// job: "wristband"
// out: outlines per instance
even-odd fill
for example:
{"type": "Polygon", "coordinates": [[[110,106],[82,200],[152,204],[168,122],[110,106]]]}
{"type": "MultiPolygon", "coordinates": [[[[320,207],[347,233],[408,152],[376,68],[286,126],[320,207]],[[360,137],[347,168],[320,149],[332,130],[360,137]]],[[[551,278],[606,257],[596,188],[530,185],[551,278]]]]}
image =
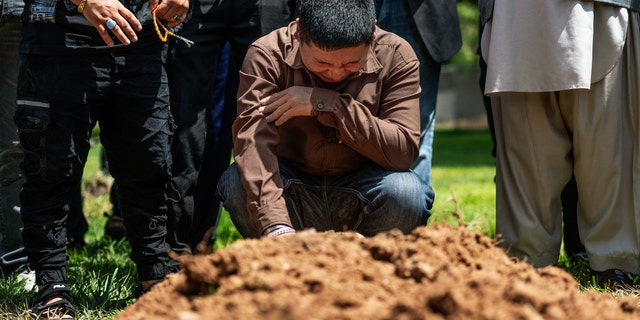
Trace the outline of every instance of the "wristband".
{"type": "Polygon", "coordinates": [[[296,232],[295,229],[285,226],[284,227],[277,229],[276,230],[276,231],[267,235],[269,237],[278,237],[278,236],[290,233],[294,233],[296,232]]]}
{"type": "Polygon", "coordinates": [[[87,0],[82,0],[78,3],[77,8],[77,12],[79,13],[83,13],[84,8],[86,4],[87,0]]]}
{"type": "Polygon", "coordinates": [[[281,224],[277,224],[272,226],[271,226],[264,230],[263,233],[264,236],[268,235],[268,234],[281,228],[288,227],[285,225],[281,224]]]}
{"type": "Polygon", "coordinates": [[[283,228],[290,228],[285,224],[275,224],[270,227],[266,229],[262,232],[262,235],[265,236],[269,234],[270,233],[283,228]]]}

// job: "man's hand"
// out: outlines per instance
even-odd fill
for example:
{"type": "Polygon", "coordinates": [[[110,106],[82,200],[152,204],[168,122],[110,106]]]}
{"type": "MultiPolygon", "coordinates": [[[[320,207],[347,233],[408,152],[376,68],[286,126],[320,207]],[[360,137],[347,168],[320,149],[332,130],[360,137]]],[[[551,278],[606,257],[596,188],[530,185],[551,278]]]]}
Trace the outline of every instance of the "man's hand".
{"type": "Polygon", "coordinates": [[[116,0],[86,0],[82,13],[87,20],[97,29],[104,42],[110,47],[115,46],[109,32],[113,33],[123,44],[127,45],[138,40],[136,32],[142,30],[142,26],[134,14],[121,3],[116,0]]]}
{"type": "MultiPolygon", "coordinates": [[[[105,43],[110,47],[115,46],[110,34],[111,33],[119,39],[121,43],[127,45],[138,40],[136,31],[142,31],[142,25],[133,13],[117,0],[86,0],[82,12],[85,18],[95,27],[105,43]]],[[[157,0],[150,0],[150,7],[152,10],[157,6],[159,6],[157,16],[159,18],[168,21],[168,26],[171,27],[181,24],[186,16],[189,6],[188,0],[165,0],[159,5],[157,0]]],[[[80,4],[81,0],[74,1],[74,3],[80,4]]]]}
{"type": "Polygon", "coordinates": [[[301,116],[311,116],[314,114],[314,110],[310,100],[311,94],[313,89],[309,87],[294,86],[260,100],[260,106],[259,111],[263,112],[266,116],[266,120],[271,123],[275,121],[275,125],[279,126],[294,117],[301,116]]]}
{"type": "Polygon", "coordinates": [[[163,0],[160,4],[156,4],[159,0],[151,0],[150,2],[152,11],[156,5],[158,6],[156,13],[157,17],[166,21],[168,27],[174,27],[182,23],[186,17],[189,7],[189,0],[163,0]]]}

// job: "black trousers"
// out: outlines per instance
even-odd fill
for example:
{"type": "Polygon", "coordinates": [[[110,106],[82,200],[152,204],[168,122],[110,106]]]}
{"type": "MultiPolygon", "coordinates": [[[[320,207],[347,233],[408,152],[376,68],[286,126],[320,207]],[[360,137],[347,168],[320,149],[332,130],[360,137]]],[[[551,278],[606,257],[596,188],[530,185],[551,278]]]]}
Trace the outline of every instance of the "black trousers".
{"type": "MultiPolygon", "coordinates": [[[[23,271],[27,266],[27,258],[22,239],[22,223],[20,209],[19,195],[24,179],[20,165],[22,161],[23,154],[18,142],[17,129],[13,119],[16,108],[16,83],[19,71],[19,56],[18,49],[21,38],[21,23],[18,17],[12,16],[6,16],[4,20],[0,21],[0,236],[0,268],[5,276],[15,271],[23,271]]],[[[81,240],[88,229],[88,224],[83,212],[81,191],[78,183],[71,205],[67,223],[68,236],[81,240]]]]}
{"type": "Polygon", "coordinates": [[[18,104],[15,119],[24,153],[23,170],[25,174],[25,182],[20,196],[23,227],[22,235],[30,265],[36,272],[37,285],[67,280],[66,263],[68,259],[65,250],[67,232],[66,223],[88,155],[91,132],[97,122],[100,126],[100,139],[106,151],[111,173],[118,184],[118,197],[132,249],[131,258],[136,263],[140,281],[159,278],[178,269],[178,264],[168,257],[169,247],[166,242],[168,201],[171,197],[171,165],[170,144],[173,128],[169,106],[168,80],[165,70],[166,46],[160,42],[149,46],[82,56],[23,56],[18,82],[18,104]]]}

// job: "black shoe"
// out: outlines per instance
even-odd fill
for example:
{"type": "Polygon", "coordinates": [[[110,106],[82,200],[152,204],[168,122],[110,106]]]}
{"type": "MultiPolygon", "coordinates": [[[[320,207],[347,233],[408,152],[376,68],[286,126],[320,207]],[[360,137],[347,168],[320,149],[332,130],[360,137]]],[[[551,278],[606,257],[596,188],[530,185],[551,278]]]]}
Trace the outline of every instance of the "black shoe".
{"type": "Polygon", "coordinates": [[[115,215],[109,216],[105,211],[104,215],[109,217],[105,225],[105,235],[110,237],[115,240],[119,240],[125,237],[126,233],[126,228],[124,225],[124,220],[121,216],[115,215]]]}
{"type": "Polygon", "coordinates": [[[133,293],[133,297],[136,299],[140,298],[143,295],[147,293],[155,286],[164,280],[165,279],[157,279],[157,280],[153,282],[146,287],[144,287],[140,284],[134,289],[133,293]]]}
{"type": "Polygon", "coordinates": [[[64,283],[51,283],[37,291],[35,295],[32,299],[32,312],[36,319],[75,319],[76,313],[70,291],[64,283]],[[56,297],[61,298],[58,301],[46,304],[46,302],[56,297]]]}
{"type": "Polygon", "coordinates": [[[603,289],[620,290],[636,290],[633,279],[630,274],[619,269],[610,269],[600,272],[592,271],[591,276],[595,277],[596,283],[599,287],[603,289]]]}

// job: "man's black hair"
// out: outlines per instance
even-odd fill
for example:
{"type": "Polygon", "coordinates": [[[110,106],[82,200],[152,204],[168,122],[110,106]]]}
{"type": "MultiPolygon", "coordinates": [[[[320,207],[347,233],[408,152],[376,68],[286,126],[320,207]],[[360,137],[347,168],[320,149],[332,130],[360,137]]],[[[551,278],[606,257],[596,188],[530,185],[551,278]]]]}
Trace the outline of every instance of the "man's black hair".
{"type": "Polygon", "coordinates": [[[326,50],[334,50],[358,46],[362,44],[370,44],[373,39],[373,34],[375,27],[375,8],[373,0],[297,0],[297,16],[299,20],[300,40],[305,43],[311,42],[321,49],[326,50]]]}

